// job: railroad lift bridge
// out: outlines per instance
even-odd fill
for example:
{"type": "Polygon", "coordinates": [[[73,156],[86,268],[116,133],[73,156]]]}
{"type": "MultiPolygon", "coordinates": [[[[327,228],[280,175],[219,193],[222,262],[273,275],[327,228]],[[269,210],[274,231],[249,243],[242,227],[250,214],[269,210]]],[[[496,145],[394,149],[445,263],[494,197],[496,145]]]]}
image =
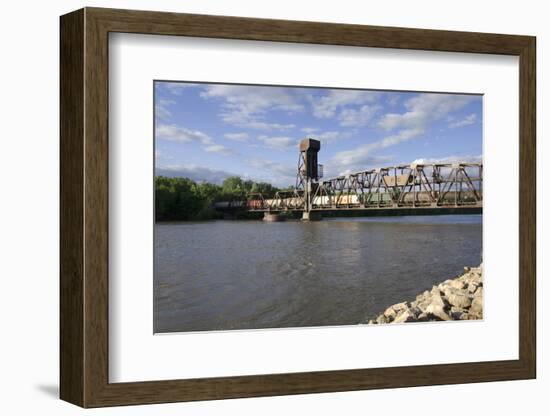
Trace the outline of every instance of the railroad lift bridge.
{"type": "Polygon", "coordinates": [[[318,163],[318,154],[321,148],[320,141],[309,138],[300,141],[298,165],[295,188],[290,190],[280,191],[269,197],[260,193],[250,193],[241,201],[216,202],[215,208],[223,211],[242,210],[253,212],[264,212],[264,220],[277,220],[283,218],[280,214],[286,212],[302,212],[302,220],[321,220],[323,212],[350,211],[384,211],[389,215],[398,210],[407,210],[413,214],[423,210],[430,210],[435,213],[468,212],[476,213],[481,212],[483,199],[483,175],[481,163],[442,163],[401,165],[368,170],[340,176],[330,179],[323,179],[323,166],[318,163]]]}

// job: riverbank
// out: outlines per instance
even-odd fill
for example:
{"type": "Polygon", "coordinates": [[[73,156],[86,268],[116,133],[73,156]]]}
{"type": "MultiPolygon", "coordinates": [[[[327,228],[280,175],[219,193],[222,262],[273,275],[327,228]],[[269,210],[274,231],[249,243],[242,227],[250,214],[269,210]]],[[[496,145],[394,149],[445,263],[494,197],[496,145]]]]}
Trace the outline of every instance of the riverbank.
{"type": "Polygon", "coordinates": [[[412,322],[460,320],[475,320],[483,318],[483,287],[482,264],[478,267],[465,268],[464,273],[456,278],[447,280],[418,295],[414,301],[406,301],[388,307],[384,312],[368,321],[369,324],[378,324],[412,322]]]}

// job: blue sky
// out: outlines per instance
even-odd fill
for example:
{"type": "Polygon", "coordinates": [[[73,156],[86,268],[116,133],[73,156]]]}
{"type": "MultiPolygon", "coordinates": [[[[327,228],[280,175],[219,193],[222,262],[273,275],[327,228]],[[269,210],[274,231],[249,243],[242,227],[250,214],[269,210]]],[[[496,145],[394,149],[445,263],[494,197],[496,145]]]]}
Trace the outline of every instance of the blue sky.
{"type": "Polygon", "coordinates": [[[481,161],[482,149],[482,95],[470,95],[313,88],[281,87],[223,84],[204,84],[155,81],[155,154],[157,175],[189,177],[194,180],[221,183],[226,176],[235,175],[248,179],[269,182],[280,187],[294,184],[298,158],[298,142],[306,136],[321,140],[319,163],[324,165],[325,178],[363,170],[400,164],[463,161],[481,161]]]}

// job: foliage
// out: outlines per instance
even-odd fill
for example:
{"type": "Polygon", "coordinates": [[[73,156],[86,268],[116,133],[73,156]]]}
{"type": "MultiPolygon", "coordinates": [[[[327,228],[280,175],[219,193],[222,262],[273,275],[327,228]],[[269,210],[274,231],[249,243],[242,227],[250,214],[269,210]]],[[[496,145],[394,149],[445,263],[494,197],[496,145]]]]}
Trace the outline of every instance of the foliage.
{"type": "Polygon", "coordinates": [[[244,197],[248,194],[253,193],[262,193],[264,197],[273,197],[275,193],[279,190],[267,182],[256,182],[249,180],[243,180],[237,176],[232,176],[225,179],[222,184],[222,190],[223,194],[231,198],[244,197]]]}
{"type": "Polygon", "coordinates": [[[244,180],[237,176],[228,177],[223,181],[222,186],[206,182],[198,183],[188,178],[173,178],[158,176],[155,180],[155,221],[176,221],[213,219],[220,218],[221,214],[213,209],[213,204],[218,201],[224,201],[245,200],[248,193],[262,193],[264,197],[272,197],[279,190],[270,184],[262,182],[256,182],[249,180],[244,180]]]}

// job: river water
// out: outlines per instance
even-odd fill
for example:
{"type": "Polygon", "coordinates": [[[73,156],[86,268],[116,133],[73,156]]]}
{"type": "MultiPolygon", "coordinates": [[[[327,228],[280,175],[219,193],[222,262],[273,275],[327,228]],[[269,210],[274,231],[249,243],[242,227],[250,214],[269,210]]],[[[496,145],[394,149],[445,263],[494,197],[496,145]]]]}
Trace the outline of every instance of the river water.
{"type": "Polygon", "coordinates": [[[406,300],[414,300],[415,296],[433,285],[460,274],[465,266],[477,266],[481,263],[482,240],[482,215],[450,215],[446,216],[418,216],[363,218],[336,218],[307,223],[296,221],[269,223],[258,221],[226,221],[157,223],[155,227],[155,266],[154,270],[155,292],[155,332],[173,332],[359,324],[382,312],[388,306],[406,300]]]}

